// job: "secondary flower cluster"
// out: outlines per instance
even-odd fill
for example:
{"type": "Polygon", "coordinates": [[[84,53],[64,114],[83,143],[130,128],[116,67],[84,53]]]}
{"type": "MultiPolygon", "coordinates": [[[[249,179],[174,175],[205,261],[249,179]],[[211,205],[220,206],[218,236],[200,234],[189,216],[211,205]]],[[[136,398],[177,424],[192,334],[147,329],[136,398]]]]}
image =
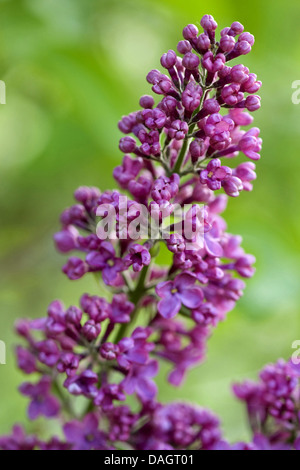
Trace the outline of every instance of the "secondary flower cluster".
{"type": "Polygon", "coordinates": [[[253,434],[253,439],[250,444],[244,443],[240,443],[234,446],[230,446],[226,441],[219,441],[215,449],[224,450],[238,449],[241,450],[300,450],[300,428],[299,424],[300,416],[300,365],[295,365],[292,361],[286,362],[281,359],[277,363],[267,365],[260,373],[259,382],[246,381],[241,384],[235,384],[233,388],[235,394],[238,399],[245,403],[247,410],[249,423],[253,434]]]}
{"type": "MultiPolygon", "coordinates": [[[[101,192],[98,188],[82,186],[75,191],[76,204],[65,210],[61,216],[62,228],[54,237],[58,251],[71,254],[62,270],[72,281],[92,272],[99,283],[110,291],[109,300],[99,296],[83,294],[78,305],[65,308],[59,300],[49,306],[47,316],[36,320],[22,320],[17,323],[17,331],[26,344],[17,348],[18,367],[27,375],[34,374],[35,381],[22,384],[19,391],[30,399],[28,414],[31,421],[39,417],[56,418],[61,425],[59,435],[46,440],[36,436],[27,436],[18,425],[11,436],[0,438],[0,448],[7,449],[155,449],[214,449],[229,446],[222,438],[218,420],[211,412],[183,403],[161,404],[157,402],[157,387],[154,380],[158,373],[160,361],[166,361],[170,367],[168,381],[176,387],[182,383],[188,370],[204,360],[207,341],[213,330],[232,308],[243,293],[244,283],[241,278],[252,277],[254,257],[245,253],[241,245],[241,237],[226,233],[226,222],[219,216],[226,208],[227,196],[214,192],[222,188],[230,196],[238,196],[242,189],[249,191],[256,176],[254,162],[247,161],[232,168],[220,162],[225,159],[229,162],[241,152],[252,160],[258,160],[261,143],[257,127],[244,132],[241,127],[251,125],[252,119],[248,112],[260,108],[260,98],[254,94],[262,85],[244,65],[227,66],[230,60],[249,53],[255,39],[237,22],[221,31],[221,39],[215,39],[216,22],[209,14],[200,21],[204,31],[201,35],[193,24],[183,29],[184,39],[177,44],[180,57],[172,50],[162,56],[161,63],[170,76],[153,69],[147,77],[153,91],[163,99],[156,105],[153,96],[143,96],[140,101],[141,110],[122,118],[118,128],[128,136],[121,138],[119,148],[125,153],[122,164],[114,169],[114,176],[121,189],[130,195],[126,198],[117,190],[101,192]],[[141,227],[147,228],[148,214],[155,218],[159,237],[141,236],[141,227]],[[102,237],[105,226],[98,223],[114,218],[115,236],[102,237]],[[161,267],[155,260],[161,248],[169,255],[169,266],[161,267]],[[188,209],[179,221],[174,211],[177,206],[188,209]],[[129,407],[128,396],[134,394],[137,398],[133,407],[129,407]],[[179,226],[191,229],[178,231],[179,226]]],[[[275,409],[285,422],[290,420],[291,404],[288,398],[284,403],[258,404],[274,417],[275,409]]],[[[265,432],[265,438],[273,442],[274,438],[265,432]]],[[[262,430],[255,428],[256,440],[262,430]]],[[[265,390],[264,397],[271,397],[265,390]]]]}

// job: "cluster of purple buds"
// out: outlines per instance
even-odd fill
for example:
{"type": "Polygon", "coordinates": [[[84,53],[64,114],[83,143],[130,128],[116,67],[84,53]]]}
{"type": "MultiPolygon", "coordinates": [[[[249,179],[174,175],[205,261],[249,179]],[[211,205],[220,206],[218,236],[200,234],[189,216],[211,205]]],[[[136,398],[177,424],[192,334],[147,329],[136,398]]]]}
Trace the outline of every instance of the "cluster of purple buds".
{"type": "Polygon", "coordinates": [[[200,22],[204,32],[200,33],[195,25],[189,25],[183,29],[184,40],[178,42],[177,51],[182,57],[178,56],[175,51],[170,50],[161,57],[161,65],[169,74],[162,74],[159,70],[151,70],[146,79],[152,86],[152,91],[163,98],[157,105],[151,96],[143,96],[139,103],[144,109],[123,117],[119,124],[120,130],[126,134],[132,133],[134,137],[121,138],[120,148],[127,156],[131,153],[148,161],[147,168],[151,173],[150,163],[156,161],[162,164],[168,176],[174,173],[181,175],[191,174],[199,175],[201,184],[217,191],[222,187],[229,196],[237,197],[242,189],[250,190],[256,167],[251,166],[251,172],[239,172],[239,168],[226,168],[218,171],[220,177],[206,178],[215,168],[213,160],[236,157],[241,152],[250,159],[256,160],[260,159],[261,141],[258,128],[242,131],[241,127],[251,125],[252,119],[247,111],[252,112],[260,108],[260,97],[256,94],[262,86],[255,74],[249,72],[248,68],[241,64],[230,66],[230,61],[249,53],[254,43],[254,36],[245,31],[241,23],[235,22],[229,27],[223,29],[219,41],[215,34],[217,23],[210,15],[205,15],[200,22]]]}
{"type": "Polygon", "coordinates": [[[235,384],[233,388],[236,397],[246,404],[249,423],[253,433],[253,443],[254,449],[259,448],[263,450],[300,450],[300,429],[299,424],[300,414],[299,410],[300,402],[300,367],[291,360],[287,362],[281,359],[274,364],[267,365],[260,373],[258,382],[246,381],[240,384],[235,384]]]}
{"type": "MultiPolygon", "coordinates": [[[[119,148],[125,154],[121,165],[115,168],[113,174],[123,193],[117,190],[101,192],[98,188],[82,186],[74,192],[76,203],[61,214],[61,229],[54,237],[57,250],[70,256],[61,270],[72,280],[77,280],[92,272],[102,290],[109,289],[109,300],[99,296],[84,294],[80,300],[80,306],[65,308],[59,300],[49,306],[47,316],[36,320],[22,320],[17,323],[17,331],[26,343],[16,349],[18,365],[24,374],[38,376],[34,383],[24,382],[19,391],[30,399],[28,417],[33,420],[40,416],[56,419],[62,424],[62,437],[40,438],[26,435],[20,427],[15,427],[12,435],[0,438],[0,449],[108,449],[209,449],[227,446],[222,439],[218,419],[210,412],[184,403],[158,404],[156,378],[162,360],[170,366],[168,380],[175,387],[183,382],[187,372],[205,359],[208,338],[243,294],[244,282],[241,278],[250,278],[254,273],[254,257],[245,253],[241,245],[241,237],[226,233],[226,222],[219,216],[226,208],[227,196],[215,192],[223,188],[226,194],[235,197],[244,189],[249,191],[256,176],[254,164],[251,160],[234,167],[228,164],[241,152],[253,161],[258,159],[261,146],[258,129],[241,130],[253,121],[248,112],[260,108],[260,98],[255,95],[261,84],[244,65],[229,66],[228,61],[250,52],[254,39],[250,33],[243,32],[243,26],[236,22],[222,31],[220,41],[215,36],[217,24],[209,14],[200,20],[204,31],[200,35],[195,25],[185,27],[177,49],[182,58],[170,50],[160,58],[166,74],[154,69],[146,76],[153,92],[162,98],[156,106],[154,97],[146,95],[140,99],[140,110],[122,118],[118,127],[126,136],[120,140],[119,148]],[[143,232],[150,215],[156,220],[159,237],[143,232]],[[155,262],[161,248],[167,252],[171,261],[164,268],[155,262]],[[137,399],[135,410],[130,409],[126,398],[134,393],[137,399]],[[105,225],[100,224],[107,220],[116,222],[113,231],[105,232],[105,225]],[[179,221],[176,209],[188,207],[179,221]],[[194,230],[187,232],[178,230],[179,225],[194,230]]],[[[276,405],[279,415],[286,418],[287,411],[276,405]]]]}

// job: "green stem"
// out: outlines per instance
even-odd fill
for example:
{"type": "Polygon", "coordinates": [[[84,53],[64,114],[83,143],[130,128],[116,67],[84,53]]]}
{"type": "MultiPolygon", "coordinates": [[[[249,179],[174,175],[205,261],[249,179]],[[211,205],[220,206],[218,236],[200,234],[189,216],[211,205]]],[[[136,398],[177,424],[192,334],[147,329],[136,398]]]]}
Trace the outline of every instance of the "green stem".
{"type": "Polygon", "coordinates": [[[189,140],[187,137],[184,140],[182,147],[176,162],[174,167],[173,169],[173,173],[179,173],[180,171],[181,166],[186,153],[187,148],[189,140]]]}
{"type": "MultiPolygon", "coordinates": [[[[135,308],[131,315],[131,321],[130,323],[131,325],[138,311],[138,303],[145,293],[146,289],[145,288],[145,282],[147,277],[148,271],[150,265],[148,266],[144,266],[142,270],[137,284],[135,290],[129,293],[129,298],[131,302],[135,305],[135,308]]],[[[119,330],[115,339],[115,343],[117,343],[125,336],[127,328],[130,325],[127,323],[125,323],[120,326],[119,330]]]]}
{"type": "MultiPolygon", "coordinates": [[[[180,152],[174,167],[173,169],[173,173],[180,173],[180,171],[187,149],[190,139],[187,135],[185,138],[180,152]]],[[[202,107],[202,106],[207,94],[207,90],[206,87],[203,91],[199,106],[199,111],[202,107]]],[[[189,134],[193,133],[193,131],[196,125],[196,122],[190,122],[189,127],[189,134]]]]}
{"type": "Polygon", "coordinates": [[[59,383],[58,385],[57,379],[54,379],[52,383],[52,386],[54,391],[59,398],[62,404],[65,411],[72,417],[76,417],[73,409],[69,400],[64,394],[61,389],[61,387],[59,383]]]}

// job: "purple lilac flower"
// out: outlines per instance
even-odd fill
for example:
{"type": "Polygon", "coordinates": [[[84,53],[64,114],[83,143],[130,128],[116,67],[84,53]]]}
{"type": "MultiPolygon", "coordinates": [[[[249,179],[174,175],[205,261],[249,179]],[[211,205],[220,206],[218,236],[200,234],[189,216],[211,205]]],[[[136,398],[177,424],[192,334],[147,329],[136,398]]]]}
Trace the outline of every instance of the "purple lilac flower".
{"type": "Polygon", "coordinates": [[[201,288],[199,286],[195,286],[196,281],[196,277],[188,273],[182,273],[177,276],[174,281],[168,281],[158,284],[156,288],[156,292],[159,297],[163,299],[158,304],[158,312],[165,318],[173,318],[179,311],[182,305],[188,308],[195,309],[202,303],[203,295],[201,288]]]}
{"type": "Polygon", "coordinates": [[[131,266],[132,265],[134,271],[136,272],[140,272],[143,267],[149,265],[151,261],[151,256],[148,250],[145,246],[137,244],[133,244],[129,249],[129,253],[125,259],[125,262],[127,266],[131,266]]]}
{"type": "Polygon", "coordinates": [[[25,451],[33,450],[37,447],[38,443],[38,439],[34,436],[27,436],[23,429],[21,425],[15,425],[12,430],[12,434],[7,436],[0,436],[0,450],[6,450],[10,451],[19,450],[25,451]]]}
{"type": "Polygon", "coordinates": [[[40,416],[44,416],[48,418],[52,418],[58,415],[60,408],[59,402],[55,397],[50,394],[51,380],[49,376],[43,376],[40,381],[36,384],[32,384],[28,382],[22,384],[19,389],[22,394],[26,396],[30,397],[31,401],[28,410],[28,415],[31,420],[35,420],[40,416]]]}
{"type": "Polygon", "coordinates": [[[200,180],[202,184],[206,184],[210,189],[215,190],[220,189],[222,182],[227,180],[231,176],[232,172],[230,168],[225,166],[221,166],[221,162],[218,158],[214,160],[211,160],[206,169],[201,171],[200,176],[200,180]]]}
{"type": "Polygon", "coordinates": [[[95,414],[91,413],[84,417],[83,421],[76,421],[74,420],[67,423],[63,426],[63,430],[66,438],[68,442],[72,445],[72,450],[103,450],[107,449],[107,445],[103,431],[99,430],[99,422],[98,418],[95,414]]]}

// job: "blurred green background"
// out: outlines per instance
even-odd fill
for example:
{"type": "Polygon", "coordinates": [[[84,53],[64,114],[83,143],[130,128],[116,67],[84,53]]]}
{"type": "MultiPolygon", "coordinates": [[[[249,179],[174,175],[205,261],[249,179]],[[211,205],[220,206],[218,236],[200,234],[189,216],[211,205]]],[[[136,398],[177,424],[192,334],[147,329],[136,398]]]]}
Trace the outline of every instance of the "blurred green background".
{"type": "MultiPolygon", "coordinates": [[[[114,187],[112,169],[120,160],[117,123],[121,115],[137,109],[139,96],[150,91],[144,77],[150,69],[159,67],[160,54],[175,46],[186,23],[198,23],[204,13],[212,13],[222,28],[237,19],[257,38],[251,54],[242,60],[263,81],[261,110],[255,113],[255,124],[261,128],[264,144],[261,161],[257,165],[258,178],[252,194],[245,193],[235,200],[231,199],[226,215],[230,232],[243,234],[245,249],[257,256],[257,274],[247,284],[245,296],[210,340],[207,363],[191,372],[185,385],[178,390],[166,385],[162,374],[160,400],[188,399],[212,409],[221,416],[227,437],[233,440],[247,437],[248,432],[241,405],[232,397],[230,387],[231,381],[255,376],[261,366],[280,357],[290,357],[292,341],[300,337],[299,303],[300,239],[299,201],[300,145],[299,139],[300,107],[292,104],[292,81],[300,79],[300,38],[299,31],[300,5],[298,0],[286,0],[284,4],[267,0],[236,1],[232,0],[210,2],[171,0],[1,0],[0,5],[0,79],[5,81],[7,89],[7,105],[0,105],[0,207],[1,221],[0,242],[1,250],[0,337],[7,345],[7,365],[0,365],[0,432],[8,432],[14,421],[25,421],[26,400],[18,396],[17,386],[23,377],[15,369],[13,346],[16,340],[12,329],[15,318],[43,316],[51,299],[62,298],[67,305],[77,302],[82,291],[96,292],[96,285],[91,277],[72,283],[61,273],[62,257],[56,253],[52,241],[52,233],[58,229],[58,217],[63,208],[72,203],[72,192],[79,184],[96,185],[104,189],[114,187]]],[[[34,423],[26,426],[32,429],[39,425],[34,423]]]]}

